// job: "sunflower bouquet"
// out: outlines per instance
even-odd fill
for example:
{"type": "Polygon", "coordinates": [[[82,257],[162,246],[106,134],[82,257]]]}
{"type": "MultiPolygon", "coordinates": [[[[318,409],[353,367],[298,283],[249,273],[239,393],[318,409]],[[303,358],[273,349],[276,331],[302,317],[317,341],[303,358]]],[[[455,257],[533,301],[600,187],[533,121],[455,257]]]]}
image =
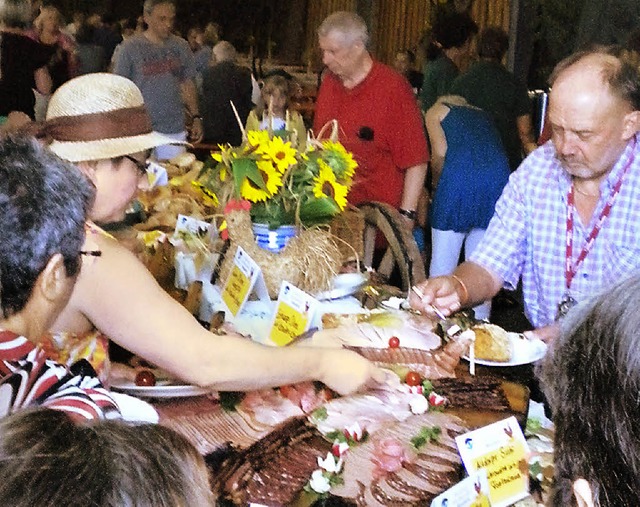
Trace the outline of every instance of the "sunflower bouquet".
{"type": "Polygon", "coordinates": [[[220,152],[212,152],[195,183],[211,199],[222,207],[230,200],[239,199],[251,202],[250,214],[253,222],[266,224],[273,229],[283,225],[302,225],[306,227],[327,223],[347,207],[347,198],[357,165],[352,155],[340,143],[329,140],[310,140],[305,151],[300,151],[282,137],[266,131],[247,131],[245,141],[240,147],[220,146],[220,152]]]}

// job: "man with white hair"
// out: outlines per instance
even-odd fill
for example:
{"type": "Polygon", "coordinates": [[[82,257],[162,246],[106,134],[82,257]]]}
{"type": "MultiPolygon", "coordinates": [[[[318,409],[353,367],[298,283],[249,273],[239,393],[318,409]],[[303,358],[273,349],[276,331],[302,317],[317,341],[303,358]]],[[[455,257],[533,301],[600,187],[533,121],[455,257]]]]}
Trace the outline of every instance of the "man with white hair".
{"type": "Polygon", "coordinates": [[[366,201],[382,201],[396,207],[405,218],[409,228],[414,226],[419,195],[423,189],[427,165],[429,157],[422,119],[413,91],[404,77],[389,67],[373,59],[367,49],[369,36],[365,22],[356,13],[341,11],[329,15],[318,29],[319,43],[324,63],[328,69],[319,91],[314,120],[314,129],[317,134],[327,122],[334,119],[338,121],[340,140],[354,155],[359,165],[355,182],[348,199],[354,204],[366,201]]]}
{"type": "MultiPolygon", "coordinates": [[[[172,34],[175,17],[175,5],[173,0],[145,0],[143,10],[144,19],[149,27],[142,34],[134,36],[123,42],[115,60],[113,72],[132,80],[141,90],[155,130],[164,134],[178,141],[186,141],[185,111],[191,123],[189,141],[198,142],[202,139],[203,129],[195,83],[196,70],[193,55],[187,42],[172,34]]],[[[180,146],[164,146],[156,149],[156,159],[169,159],[185,149],[180,146]]]]}

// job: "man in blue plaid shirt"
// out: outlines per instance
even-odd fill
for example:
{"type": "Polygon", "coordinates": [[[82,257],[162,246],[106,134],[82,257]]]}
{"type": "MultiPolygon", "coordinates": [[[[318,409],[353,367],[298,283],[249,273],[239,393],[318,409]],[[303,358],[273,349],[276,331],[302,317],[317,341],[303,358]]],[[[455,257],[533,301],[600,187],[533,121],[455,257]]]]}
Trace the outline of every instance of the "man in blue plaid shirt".
{"type": "Polygon", "coordinates": [[[549,111],[552,139],[529,155],[510,179],[498,203],[484,239],[466,262],[457,267],[453,275],[428,279],[410,299],[414,308],[433,314],[433,306],[447,314],[492,298],[502,287],[513,290],[522,279],[525,313],[536,330],[532,333],[547,341],[557,334],[557,321],[571,306],[612,285],[615,281],[640,267],[640,145],[637,138],[640,127],[640,78],[637,68],[623,60],[617,48],[597,48],[577,53],[560,62],[552,74],[549,111]]]}

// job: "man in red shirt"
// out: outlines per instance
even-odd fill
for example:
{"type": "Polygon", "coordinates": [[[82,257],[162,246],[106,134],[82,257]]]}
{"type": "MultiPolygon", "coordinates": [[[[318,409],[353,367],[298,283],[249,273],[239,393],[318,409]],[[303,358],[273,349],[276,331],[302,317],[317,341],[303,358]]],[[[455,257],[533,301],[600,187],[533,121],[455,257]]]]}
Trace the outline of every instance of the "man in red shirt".
{"type": "Polygon", "coordinates": [[[396,207],[406,217],[409,227],[414,225],[419,196],[423,189],[429,155],[420,112],[412,90],[405,78],[394,70],[372,58],[367,49],[368,33],[366,25],[360,16],[351,12],[338,11],[328,16],[318,29],[319,44],[327,70],[319,91],[314,121],[314,129],[316,133],[330,120],[338,120],[340,140],[348,150],[352,151],[359,165],[354,185],[349,193],[349,201],[353,204],[369,201],[381,201],[396,207]]]}

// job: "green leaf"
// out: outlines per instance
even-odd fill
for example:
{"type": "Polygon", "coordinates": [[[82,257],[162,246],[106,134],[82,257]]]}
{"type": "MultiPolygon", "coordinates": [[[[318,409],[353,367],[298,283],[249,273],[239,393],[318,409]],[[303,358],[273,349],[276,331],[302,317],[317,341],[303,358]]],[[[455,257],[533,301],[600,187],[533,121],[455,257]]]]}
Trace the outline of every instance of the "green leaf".
{"type": "Polygon", "coordinates": [[[334,200],[330,198],[318,198],[320,199],[309,200],[301,203],[299,215],[302,223],[308,226],[325,223],[341,211],[334,200]]]}
{"type": "Polygon", "coordinates": [[[314,420],[319,421],[323,421],[327,419],[328,415],[328,413],[326,407],[320,407],[312,412],[311,417],[314,420]]]}
{"type": "Polygon", "coordinates": [[[439,426],[435,426],[431,427],[423,426],[417,435],[410,440],[411,444],[418,450],[429,442],[438,440],[441,433],[441,429],[439,426]]]}
{"type": "Polygon", "coordinates": [[[431,393],[434,389],[433,385],[430,380],[426,379],[424,379],[422,383],[423,390],[423,394],[427,399],[431,393]]]}
{"type": "Polygon", "coordinates": [[[243,181],[246,177],[259,188],[265,191],[267,190],[264,180],[258,168],[255,160],[248,158],[237,158],[232,161],[232,171],[236,189],[240,189],[243,181]]]}
{"type": "Polygon", "coordinates": [[[345,436],[343,432],[336,430],[334,431],[326,434],[325,437],[328,441],[333,442],[338,441],[347,443],[348,441],[347,437],[345,436]]]}

